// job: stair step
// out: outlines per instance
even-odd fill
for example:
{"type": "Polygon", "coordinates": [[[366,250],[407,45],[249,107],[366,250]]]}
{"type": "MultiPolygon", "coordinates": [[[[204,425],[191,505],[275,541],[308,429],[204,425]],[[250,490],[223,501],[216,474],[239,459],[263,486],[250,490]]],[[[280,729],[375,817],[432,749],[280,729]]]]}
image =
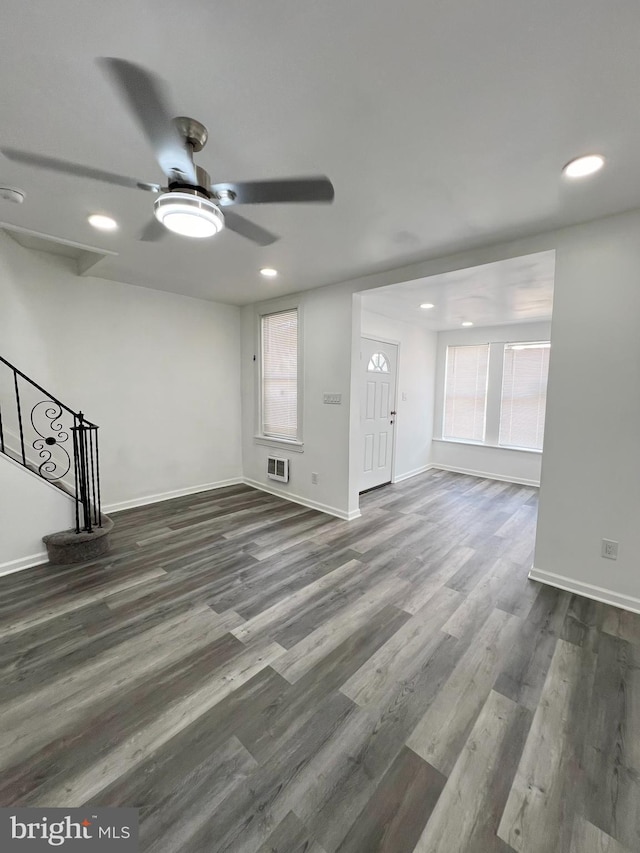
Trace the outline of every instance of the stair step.
{"type": "Polygon", "coordinates": [[[110,534],[113,527],[113,521],[107,515],[101,514],[102,526],[94,528],[91,532],[82,531],[78,533],[73,529],[58,532],[42,537],[47,549],[49,563],[55,565],[77,563],[91,560],[110,552],[110,534]]]}

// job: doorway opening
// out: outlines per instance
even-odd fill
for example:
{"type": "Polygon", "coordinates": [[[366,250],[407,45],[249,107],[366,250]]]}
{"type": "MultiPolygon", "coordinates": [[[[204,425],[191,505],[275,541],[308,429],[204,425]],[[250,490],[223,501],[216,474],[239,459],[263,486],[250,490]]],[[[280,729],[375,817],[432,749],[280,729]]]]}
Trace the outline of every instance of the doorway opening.
{"type": "Polygon", "coordinates": [[[394,484],[434,469],[534,487],[540,484],[546,402],[547,373],[552,355],[551,325],[556,251],[551,250],[456,270],[358,293],[356,304],[360,313],[359,393],[352,396],[353,422],[359,424],[357,477],[359,494],[384,482],[394,484]],[[384,371],[395,357],[395,369],[387,375],[384,371]]]}

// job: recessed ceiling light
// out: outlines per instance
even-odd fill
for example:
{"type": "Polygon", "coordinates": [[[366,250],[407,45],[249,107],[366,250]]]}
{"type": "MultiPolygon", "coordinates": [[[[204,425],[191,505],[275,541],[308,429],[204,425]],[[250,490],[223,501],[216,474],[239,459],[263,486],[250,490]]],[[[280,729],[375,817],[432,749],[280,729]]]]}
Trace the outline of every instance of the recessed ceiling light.
{"type": "Polygon", "coordinates": [[[434,304],[430,303],[421,303],[419,307],[424,310],[431,309],[435,307],[434,304]]]}
{"type": "Polygon", "coordinates": [[[473,322],[469,321],[465,321],[460,324],[464,327],[468,327],[473,326],[473,322]]]}
{"type": "Polygon", "coordinates": [[[111,217],[101,214],[93,214],[88,217],[89,222],[94,228],[105,231],[112,231],[118,228],[117,222],[111,217]]]}
{"type": "Polygon", "coordinates": [[[573,178],[578,178],[590,175],[600,170],[604,164],[604,158],[600,155],[587,155],[575,159],[569,162],[563,169],[563,173],[566,177],[573,178]]]}
{"type": "Polygon", "coordinates": [[[265,277],[270,278],[276,277],[278,275],[278,271],[273,268],[260,268],[260,274],[265,277]]]}

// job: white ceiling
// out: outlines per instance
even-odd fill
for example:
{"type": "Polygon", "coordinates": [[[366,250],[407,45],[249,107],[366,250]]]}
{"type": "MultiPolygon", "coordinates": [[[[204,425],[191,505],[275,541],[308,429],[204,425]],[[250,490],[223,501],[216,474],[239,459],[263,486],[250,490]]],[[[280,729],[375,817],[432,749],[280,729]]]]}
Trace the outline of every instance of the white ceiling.
{"type": "Polygon", "coordinates": [[[472,322],[474,326],[491,326],[534,321],[550,321],[552,312],[555,260],[555,251],[547,251],[446,273],[363,292],[361,296],[363,309],[438,331],[460,328],[463,322],[472,322]],[[420,309],[420,303],[432,303],[433,309],[420,309]]]}
{"type": "Polygon", "coordinates": [[[437,255],[640,206],[640,111],[637,104],[637,81],[640,77],[640,4],[635,0],[554,0],[447,3],[430,0],[324,0],[314,3],[297,0],[181,0],[111,0],[101,3],[67,0],[45,3],[3,0],[0,46],[1,144],[154,182],[163,179],[144,139],[94,62],[97,56],[116,56],[138,62],[166,79],[175,113],[195,116],[209,127],[210,141],[198,158],[216,181],[321,173],[331,177],[337,194],[334,205],[243,207],[241,213],[282,236],[272,247],[260,248],[227,231],[207,242],[170,236],[160,245],[136,240],[150,213],[152,195],[19,166],[0,156],[0,184],[23,188],[28,196],[22,206],[0,201],[0,220],[79,243],[115,251],[91,271],[102,277],[239,304],[392,268],[437,255]],[[603,172],[579,184],[560,179],[560,168],[572,157],[590,151],[602,152],[609,160],[603,172]],[[90,211],[110,212],[122,225],[117,235],[103,235],[90,229],[85,217],[90,211]],[[280,279],[266,282],[256,271],[265,264],[280,269],[280,279]]]}

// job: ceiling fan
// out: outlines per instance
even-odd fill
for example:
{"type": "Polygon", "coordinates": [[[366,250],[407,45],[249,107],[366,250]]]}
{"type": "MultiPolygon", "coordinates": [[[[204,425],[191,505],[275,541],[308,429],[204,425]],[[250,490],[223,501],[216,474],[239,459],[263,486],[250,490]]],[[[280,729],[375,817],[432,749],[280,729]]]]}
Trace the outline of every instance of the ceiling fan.
{"type": "Polygon", "coordinates": [[[228,208],[244,204],[311,202],[332,202],[335,190],[329,179],[323,176],[243,182],[212,183],[208,173],[193,161],[193,154],[201,151],[207,141],[209,131],[199,121],[186,117],[170,118],[161,81],[153,74],[135,63],[115,58],[100,58],[98,62],[140,125],[168,182],[167,187],[64,161],[11,148],[0,149],[7,158],[20,163],[130,188],[147,190],[158,194],[153,206],[155,216],[144,229],[140,239],[150,241],[161,239],[167,229],[182,235],[202,238],[212,236],[225,227],[261,246],[269,245],[277,240],[277,236],[228,208]]]}

